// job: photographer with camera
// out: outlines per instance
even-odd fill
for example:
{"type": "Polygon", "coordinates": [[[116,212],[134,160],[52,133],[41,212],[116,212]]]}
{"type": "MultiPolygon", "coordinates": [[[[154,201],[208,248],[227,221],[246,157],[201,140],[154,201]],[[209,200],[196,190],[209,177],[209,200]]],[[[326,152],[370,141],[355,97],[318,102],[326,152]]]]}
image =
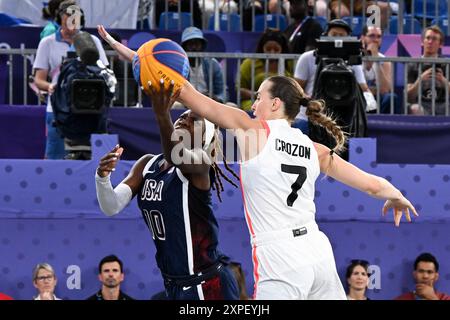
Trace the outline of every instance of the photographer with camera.
{"type": "MultiPolygon", "coordinates": [[[[302,54],[296,64],[294,76],[308,96],[312,96],[317,68],[315,53],[315,49],[302,54]]],[[[334,37],[347,37],[351,35],[352,31],[351,27],[343,20],[339,19],[336,19],[329,22],[323,36],[334,37]]],[[[366,82],[363,72],[361,63],[360,65],[353,65],[352,67],[356,79],[363,92],[368,92],[371,94],[366,82]]],[[[366,111],[373,110],[373,104],[368,106],[366,111]]]]}
{"type": "MultiPolygon", "coordinates": [[[[57,32],[42,39],[39,44],[37,51],[33,68],[36,71],[34,81],[39,90],[47,92],[49,96],[54,93],[60,72],[62,63],[68,52],[73,50],[74,37],[79,33],[81,28],[84,27],[84,16],[80,7],[72,0],[66,0],[59,5],[56,22],[61,26],[57,32]]],[[[66,154],[63,137],[56,129],[54,122],[54,117],[52,103],[49,97],[47,101],[46,126],[46,140],[45,159],[63,159],[66,154]]],[[[91,36],[99,53],[101,61],[108,66],[108,61],[99,39],[95,36],[91,36]]]]}
{"type": "MultiPolygon", "coordinates": [[[[365,112],[375,110],[377,106],[376,102],[366,83],[362,68],[362,51],[361,42],[353,37],[349,37],[352,31],[351,27],[344,21],[340,19],[336,19],[329,22],[323,37],[317,41],[318,50],[310,51],[303,53],[296,64],[295,78],[305,90],[307,95],[316,99],[324,99],[327,106],[326,112],[334,114],[338,124],[350,137],[357,137],[366,136],[367,130],[365,112]]],[[[293,127],[298,127],[314,141],[333,147],[333,142],[324,130],[304,121],[303,106],[293,127]]],[[[348,154],[345,150],[341,155],[346,160],[348,154]]]]}

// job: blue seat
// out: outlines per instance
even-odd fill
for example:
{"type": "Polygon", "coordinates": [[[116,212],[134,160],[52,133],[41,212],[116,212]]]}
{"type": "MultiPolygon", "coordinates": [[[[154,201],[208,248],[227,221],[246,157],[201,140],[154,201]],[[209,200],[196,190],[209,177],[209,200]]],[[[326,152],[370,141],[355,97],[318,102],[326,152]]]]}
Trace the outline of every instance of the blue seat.
{"type": "MultiPolygon", "coordinates": [[[[414,3],[414,16],[421,18],[432,19],[436,18],[436,0],[426,0],[425,11],[424,10],[423,6],[425,1],[421,0],[415,0],[414,3]]],[[[443,0],[438,0],[437,13],[438,16],[448,12],[447,9],[447,1],[443,0]]]]}
{"type": "Polygon", "coordinates": [[[328,22],[326,17],[320,16],[315,16],[314,19],[315,20],[320,24],[323,30],[326,30],[326,27],[328,22]]]}
{"type": "Polygon", "coordinates": [[[192,26],[192,23],[191,14],[186,12],[163,12],[160,16],[159,25],[159,29],[164,30],[183,30],[188,27],[192,26]],[[166,25],[166,19],[167,21],[167,28],[166,25]]]}
{"type": "Polygon", "coordinates": [[[431,25],[435,25],[439,26],[446,36],[450,35],[449,28],[449,18],[446,16],[440,16],[439,18],[432,20],[431,25]]]}
{"type": "MultiPolygon", "coordinates": [[[[420,23],[416,18],[409,16],[404,16],[403,19],[403,34],[420,34],[422,31],[422,27],[420,23]]],[[[398,34],[399,32],[399,20],[397,16],[391,16],[389,24],[389,33],[392,34],[398,34]]]]}
{"type": "Polygon", "coordinates": [[[255,30],[253,31],[258,32],[265,31],[266,28],[276,28],[281,30],[285,30],[287,26],[287,21],[285,16],[280,14],[267,14],[265,15],[256,15],[255,18],[255,30]]]}
{"type": "MultiPolygon", "coordinates": [[[[229,14],[220,14],[219,19],[219,31],[227,31],[240,32],[241,30],[241,20],[240,15],[233,13],[229,14]]],[[[214,30],[215,15],[211,15],[209,19],[208,28],[208,30],[214,30]]]]}
{"type": "Polygon", "coordinates": [[[360,36],[362,33],[363,28],[364,24],[364,18],[361,16],[353,16],[355,17],[345,16],[347,17],[343,17],[343,20],[349,24],[351,26],[352,30],[352,36],[360,36]]]}

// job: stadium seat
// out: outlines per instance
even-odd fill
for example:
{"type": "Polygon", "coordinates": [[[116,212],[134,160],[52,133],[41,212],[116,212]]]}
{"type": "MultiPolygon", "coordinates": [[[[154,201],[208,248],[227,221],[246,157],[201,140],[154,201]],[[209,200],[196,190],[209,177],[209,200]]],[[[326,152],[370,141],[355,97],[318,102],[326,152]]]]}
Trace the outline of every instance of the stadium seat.
{"type": "Polygon", "coordinates": [[[439,18],[432,20],[431,25],[438,25],[447,37],[450,33],[449,30],[449,18],[446,16],[440,16],[439,18]]]}
{"type": "Polygon", "coordinates": [[[362,30],[364,25],[364,18],[361,16],[356,16],[352,17],[348,16],[347,17],[343,17],[344,22],[345,21],[351,26],[352,30],[352,36],[359,36],[362,34],[362,30]]]}
{"type": "Polygon", "coordinates": [[[315,16],[314,18],[321,26],[323,30],[325,30],[328,22],[326,17],[320,16],[315,16]]]}
{"type": "Polygon", "coordinates": [[[159,25],[159,29],[164,30],[183,30],[188,27],[192,26],[192,23],[191,14],[186,12],[163,12],[160,16],[159,25]],[[167,28],[166,25],[166,18],[167,20],[167,28]]]}
{"type": "MultiPolygon", "coordinates": [[[[219,19],[219,31],[230,31],[237,32],[241,31],[241,20],[240,15],[233,13],[231,14],[220,14],[219,19]]],[[[208,28],[208,30],[214,30],[214,26],[215,16],[211,15],[209,19],[208,28]]]]}
{"type": "Polygon", "coordinates": [[[285,30],[287,26],[287,21],[285,16],[280,14],[267,14],[265,15],[256,15],[255,18],[255,30],[253,31],[258,32],[265,31],[266,28],[276,28],[281,30],[285,30]]]}
{"type": "MultiPolygon", "coordinates": [[[[417,19],[410,16],[404,16],[403,19],[403,34],[420,34],[422,30],[421,24],[420,23],[417,19]]],[[[397,16],[391,16],[389,24],[389,33],[392,34],[399,34],[399,20],[397,16]]]]}
{"type": "Polygon", "coordinates": [[[421,18],[432,19],[436,18],[436,13],[438,16],[447,13],[447,1],[443,0],[438,0],[437,7],[436,9],[436,0],[415,0],[414,3],[414,16],[417,17],[421,18]],[[424,2],[426,3],[425,8],[425,12],[424,9],[424,2]]]}

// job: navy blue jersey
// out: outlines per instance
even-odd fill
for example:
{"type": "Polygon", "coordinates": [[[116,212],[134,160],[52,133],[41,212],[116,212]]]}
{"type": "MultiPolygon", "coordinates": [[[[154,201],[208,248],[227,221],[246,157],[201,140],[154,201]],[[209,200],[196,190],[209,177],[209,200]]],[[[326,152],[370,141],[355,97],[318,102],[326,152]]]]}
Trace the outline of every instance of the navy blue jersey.
{"type": "Polygon", "coordinates": [[[152,158],[146,166],[143,172],[144,182],[138,198],[138,204],[147,225],[151,231],[157,249],[156,258],[157,263],[162,273],[175,276],[190,275],[199,272],[215,263],[221,255],[217,249],[218,239],[218,224],[211,207],[211,192],[200,190],[191,184],[178,168],[172,167],[162,171],[160,167],[164,162],[163,154],[152,158]]]}

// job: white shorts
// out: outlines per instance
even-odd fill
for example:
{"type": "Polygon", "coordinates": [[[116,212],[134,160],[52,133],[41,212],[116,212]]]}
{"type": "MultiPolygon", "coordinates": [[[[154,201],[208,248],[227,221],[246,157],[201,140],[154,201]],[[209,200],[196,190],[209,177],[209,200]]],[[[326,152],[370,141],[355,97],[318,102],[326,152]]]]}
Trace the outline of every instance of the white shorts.
{"type": "Polygon", "coordinates": [[[325,234],[319,230],[315,221],[305,225],[268,233],[259,234],[252,240],[253,250],[255,285],[254,298],[260,300],[346,300],[346,295],[338,275],[331,245],[325,234]]]}

